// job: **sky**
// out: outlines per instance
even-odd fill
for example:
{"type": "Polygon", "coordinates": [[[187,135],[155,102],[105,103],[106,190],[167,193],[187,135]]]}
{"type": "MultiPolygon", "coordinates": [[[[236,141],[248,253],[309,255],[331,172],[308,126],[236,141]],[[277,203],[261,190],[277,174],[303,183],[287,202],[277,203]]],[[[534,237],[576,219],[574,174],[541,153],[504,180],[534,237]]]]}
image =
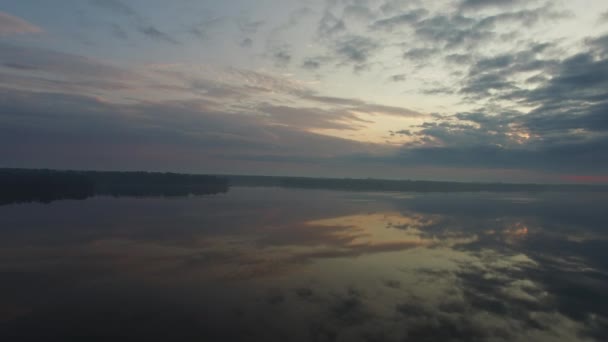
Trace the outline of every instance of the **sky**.
{"type": "Polygon", "coordinates": [[[223,1],[191,0],[87,0],[21,1],[0,0],[0,167],[169,171],[175,172],[476,181],[608,183],[608,3],[601,0],[465,0],[443,1],[397,0],[239,0],[223,1]]]}

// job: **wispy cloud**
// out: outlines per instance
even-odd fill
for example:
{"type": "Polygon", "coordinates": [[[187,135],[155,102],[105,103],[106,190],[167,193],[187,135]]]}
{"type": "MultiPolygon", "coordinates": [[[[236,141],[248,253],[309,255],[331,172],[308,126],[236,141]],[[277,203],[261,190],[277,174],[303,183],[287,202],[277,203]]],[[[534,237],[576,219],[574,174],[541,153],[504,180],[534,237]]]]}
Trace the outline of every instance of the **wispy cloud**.
{"type": "Polygon", "coordinates": [[[9,14],[8,13],[0,12],[0,36],[6,35],[21,34],[38,34],[44,32],[41,28],[35,25],[30,23],[23,19],[9,14]]]}
{"type": "Polygon", "coordinates": [[[116,14],[122,15],[133,16],[135,17],[138,16],[137,12],[132,8],[124,3],[118,0],[89,0],[92,4],[101,8],[111,11],[116,14]]]}
{"type": "Polygon", "coordinates": [[[179,44],[179,42],[175,39],[166,33],[161,31],[157,28],[153,26],[146,26],[144,27],[140,27],[139,30],[141,33],[150,38],[155,40],[167,42],[173,44],[179,44]]]}
{"type": "MultiPolygon", "coordinates": [[[[178,40],[169,34],[163,31],[151,23],[130,6],[119,0],[90,0],[90,3],[94,6],[120,16],[126,17],[130,22],[129,24],[138,32],[151,39],[172,44],[179,44],[178,40]]],[[[128,35],[121,29],[117,30],[114,24],[112,28],[113,35],[124,40],[128,35]]]]}

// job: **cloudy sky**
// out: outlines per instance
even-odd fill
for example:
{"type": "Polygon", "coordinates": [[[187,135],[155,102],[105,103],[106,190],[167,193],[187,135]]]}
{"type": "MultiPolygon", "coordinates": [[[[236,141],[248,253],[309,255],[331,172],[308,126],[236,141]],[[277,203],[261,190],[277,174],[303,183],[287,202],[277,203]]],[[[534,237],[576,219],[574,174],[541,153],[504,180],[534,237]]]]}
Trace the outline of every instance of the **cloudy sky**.
{"type": "Polygon", "coordinates": [[[223,1],[197,0],[89,0],[21,1],[0,0],[0,166],[119,170],[143,170],[212,173],[472,180],[555,182],[608,182],[608,3],[601,0],[464,0],[444,1],[398,0],[237,0],[223,1]]]}

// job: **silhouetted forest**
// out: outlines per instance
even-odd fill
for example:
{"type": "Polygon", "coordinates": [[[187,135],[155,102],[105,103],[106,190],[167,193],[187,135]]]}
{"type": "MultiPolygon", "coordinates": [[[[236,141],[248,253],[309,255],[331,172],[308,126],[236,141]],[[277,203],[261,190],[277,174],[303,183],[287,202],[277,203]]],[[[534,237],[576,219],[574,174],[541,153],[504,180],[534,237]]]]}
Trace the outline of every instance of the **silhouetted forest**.
{"type": "Polygon", "coordinates": [[[0,205],[4,204],[24,202],[41,202],[46,203],[57,200],[66,199],[84,199],[96,195],[129,196],[139,197],[148,196],[181,196],[215,194],[227,192],[229,188],[228,180],[222,177],[207,175],[191,175],[171,173],[129,172],[70,171],[17,169],[0,169],[0,205]]]}
{"type": "Polygon", "coordinates": [[[42,202],[47,203],[55,200],[66,199],[84,199],[93,195],[95,191],[93,180],[79,173],[71,172],[62,172],[47,170],[30,170],[4,169],[0,171],[0,204],[6,204],[18,202],[42,202]]]}

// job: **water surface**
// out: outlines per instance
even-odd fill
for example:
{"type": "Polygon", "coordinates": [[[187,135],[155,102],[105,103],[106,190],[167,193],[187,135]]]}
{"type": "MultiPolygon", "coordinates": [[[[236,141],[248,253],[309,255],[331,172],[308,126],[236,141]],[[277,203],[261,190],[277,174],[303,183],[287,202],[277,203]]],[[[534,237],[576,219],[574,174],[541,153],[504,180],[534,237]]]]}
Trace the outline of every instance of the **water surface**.
{"type": "Polygon", "coordinates": [[[89,341],[212,341],[231,340],[254,341],[605,341],[608,333],[608,243],[606,194],[513,193],[439,194],[366,193],[268,188],[233,188],[229,193],[211,196],[166,198],[125,198],[97,197],[82,201],[70,200],[49,203],[0,206],[0,335],[11,341],[62,341],[79,338],[89,341]]]}

